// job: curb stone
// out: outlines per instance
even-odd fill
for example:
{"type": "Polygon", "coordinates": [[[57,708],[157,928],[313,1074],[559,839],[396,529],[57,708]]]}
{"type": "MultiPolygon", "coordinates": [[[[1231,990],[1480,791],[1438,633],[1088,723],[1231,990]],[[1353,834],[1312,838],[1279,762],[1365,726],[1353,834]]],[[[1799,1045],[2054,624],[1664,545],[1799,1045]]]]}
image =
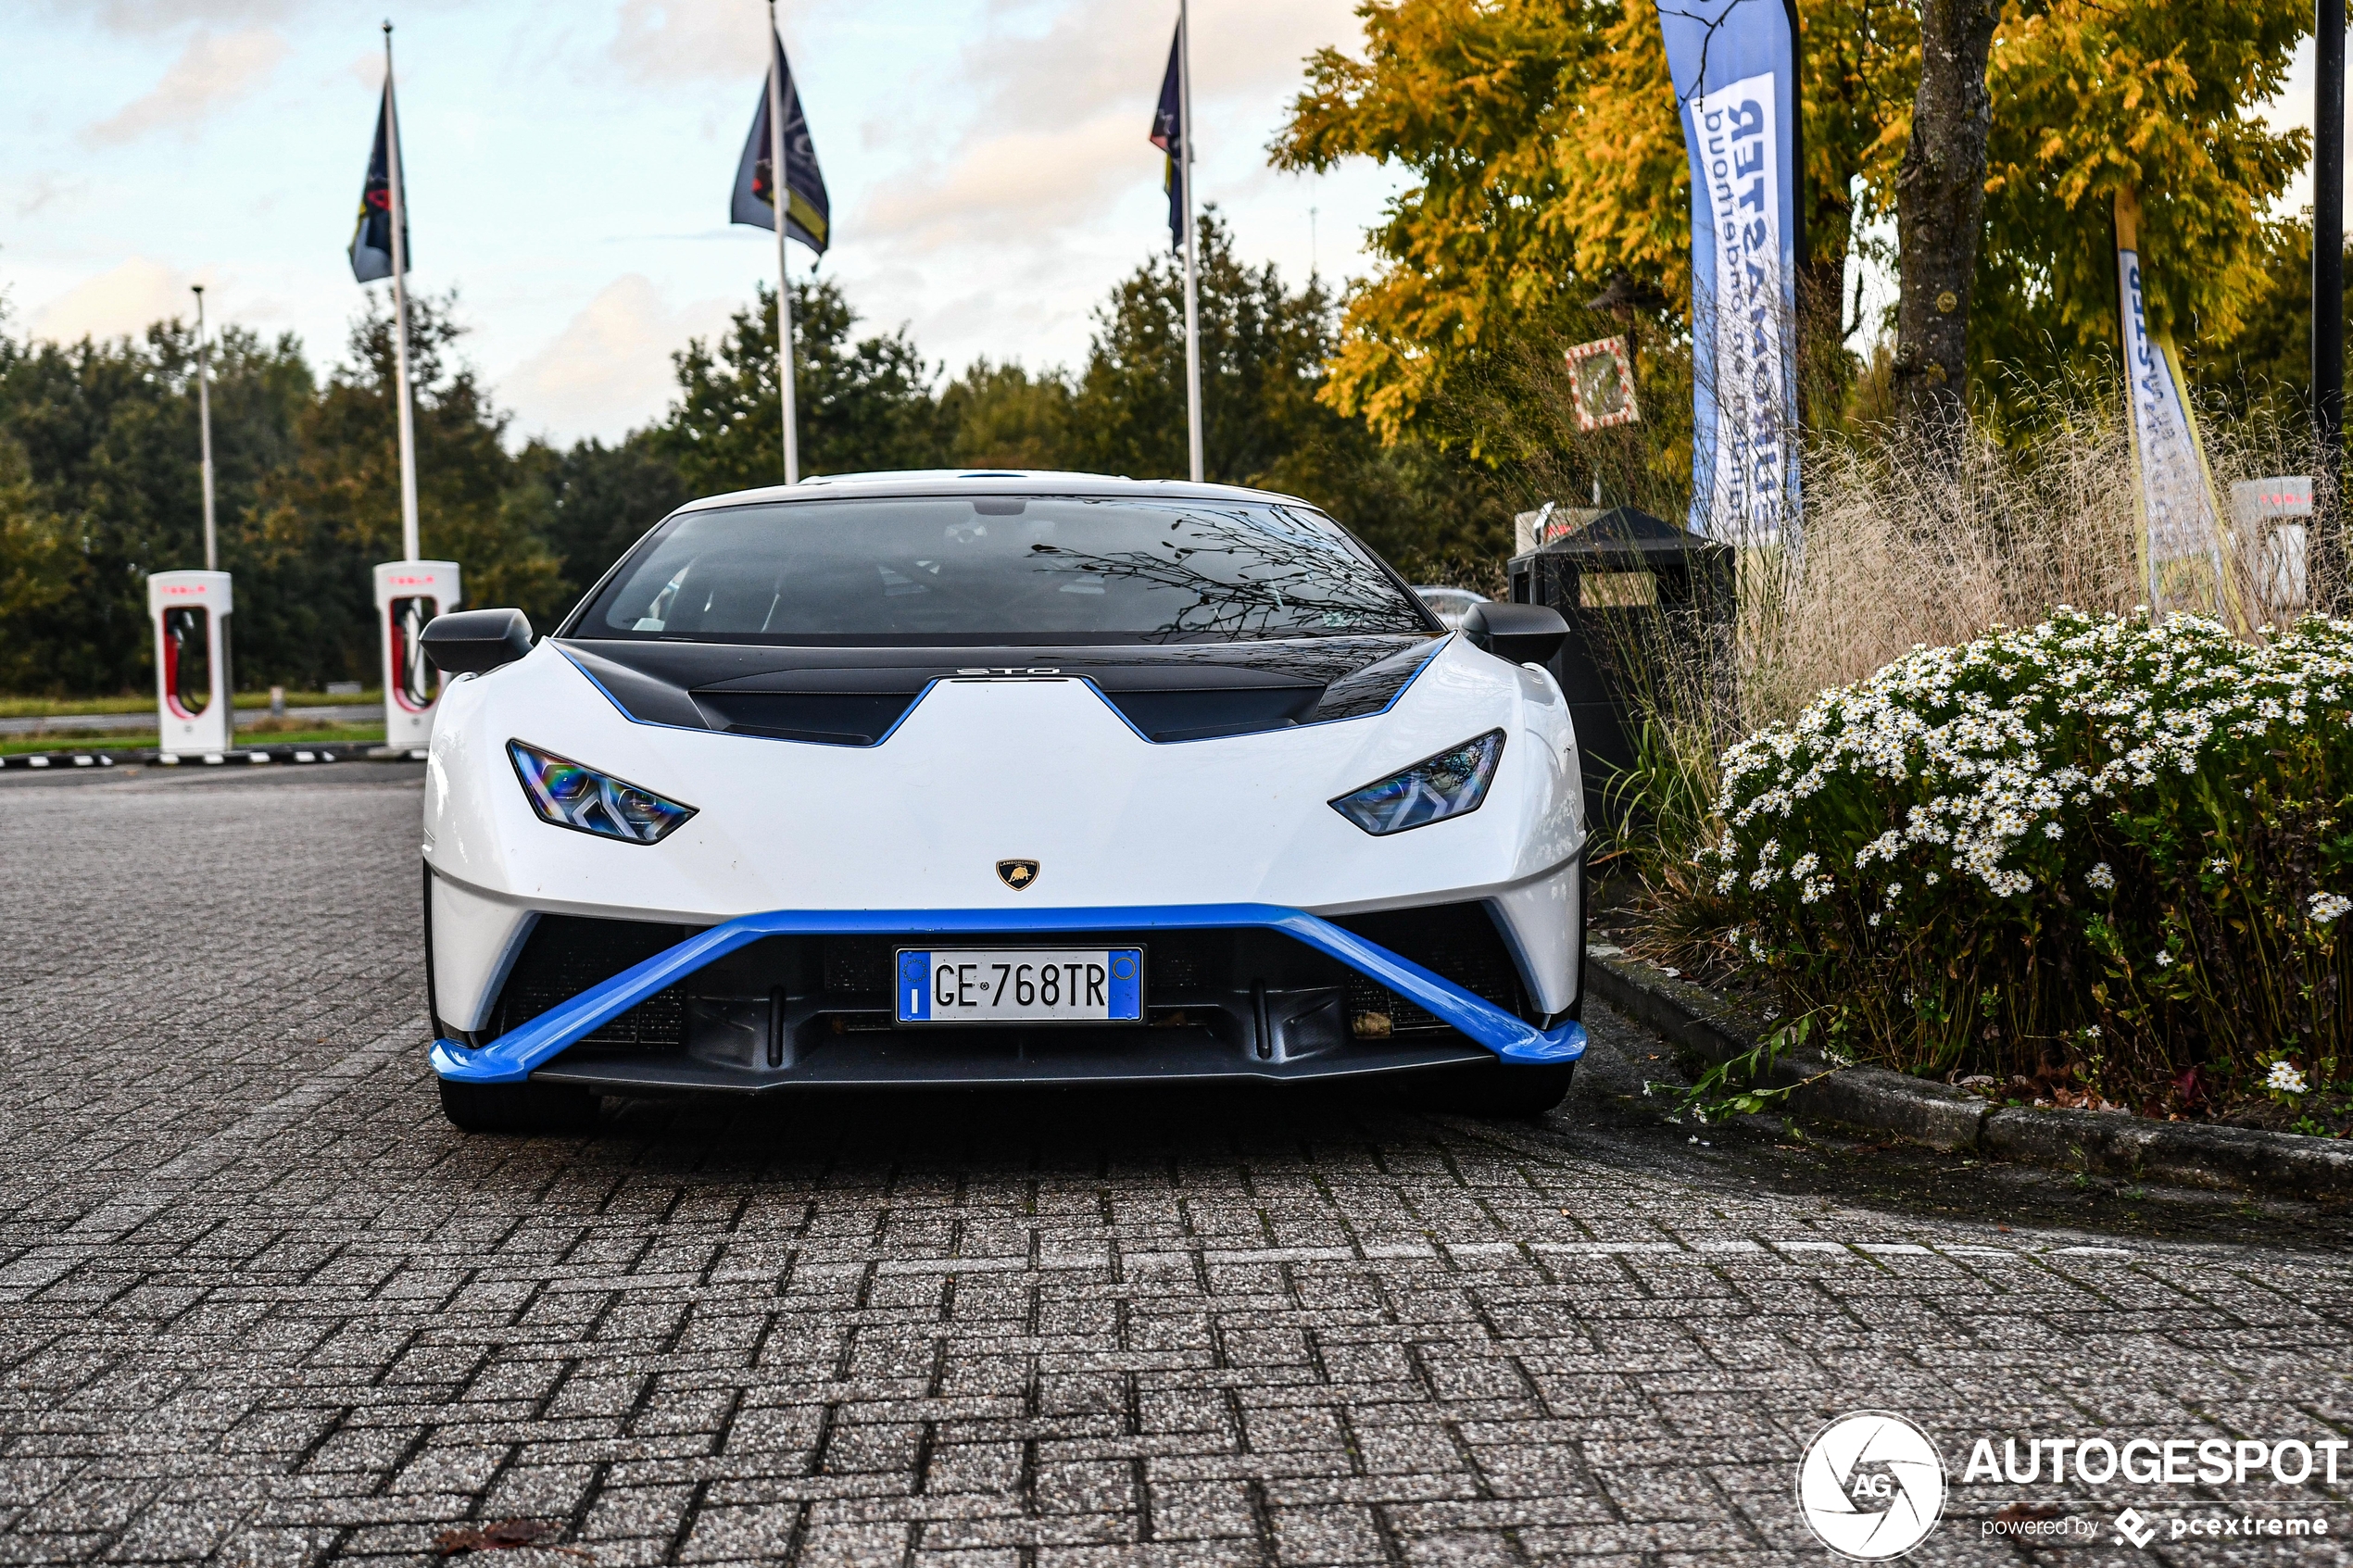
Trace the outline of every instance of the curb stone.
{"type": "Polygon", "coordinates": [[[0,771],[55,770],[68,772],[79,769],[155,764],[213,767],[278,763],[300,764],[329,763],[348,759],[384,761],[424,760],[424,748],[398,748],[365,742],[356,744],[329,742],[233,745],[220,753],[169,753],[155,747],[85,746],[44,752],[0,755],[0,771]]]}
{"type": "MultiPolygon", "coordinates": [[[[1999,1108],[1969,1091],[1880,1068],[1842,1066],[1818,1052],[1799,1050],[1777,1059],[1762,1076],[1763,1086],[1776,1088],[1803,1084],[1788,1099],[1798,1113],[1895,1136],[1935,1149],[2167,1185],[2301,1197],[2353,1196],[2353,1142],[2269,1131],[2078,1110],[1999,1108]]],[[[1709,989],[1610,949],[1589,948],[1584,979],[1589,993],[1712,1066],[1751,1051],[1768,1022],[1709,989]]]]}

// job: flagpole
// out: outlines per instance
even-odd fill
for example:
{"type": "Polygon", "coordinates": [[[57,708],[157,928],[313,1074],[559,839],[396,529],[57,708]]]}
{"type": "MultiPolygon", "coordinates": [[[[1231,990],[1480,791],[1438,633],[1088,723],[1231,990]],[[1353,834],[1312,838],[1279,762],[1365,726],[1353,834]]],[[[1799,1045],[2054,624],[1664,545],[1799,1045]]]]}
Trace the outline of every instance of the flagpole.
{"type": "Polygon", "coordinates": [[[793,328],[786,246],[786,217],[789,199],[786,180],[783,86],[776,62],[781,58],[774,0],[768,0],[772,57],[768,67],[771,166],[771,194],[774,202],[778,269],[778,370],[780,381],[786,484],[797,484],[799,477],[796,389],[794,373],[793,328]]]}
{"type": "Polygon", "coordinates": [[[210,436],[208,397],[208,349],[202,285],[193,285],[196,307],[202,509],[205,571],[219,571],[215,513],[215,478],[210,436]]]}
{"type": "Polygon", "coordinates": [[[386,120],[392,271],[396,309],[396,388],[400,472],[403,560],[421,559],[420,533],[405,283],[406,272],[404,185],[393,72],[392,42],[393,24],[387,19],[383,25],[386,56],[384,111],[386,120]]]}
{"type": "Polygon", "coordinates": [[[1188,0],[1179,0],[1179,20],[1180,174],[1184,211],[1188,437],[1190,479],[1197,483],[1204,480],[1198,298],[1196,227],[1190,131],[1193,120],[1189,92],[1189,30],[1188,0]]]}

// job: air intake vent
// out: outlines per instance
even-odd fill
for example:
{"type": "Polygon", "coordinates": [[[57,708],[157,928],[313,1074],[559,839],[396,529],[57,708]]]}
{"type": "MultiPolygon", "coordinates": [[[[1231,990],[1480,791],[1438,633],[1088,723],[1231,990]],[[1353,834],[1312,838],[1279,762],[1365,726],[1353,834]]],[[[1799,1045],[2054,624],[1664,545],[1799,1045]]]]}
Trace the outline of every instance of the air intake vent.
{"type": "Polygon", "coordinates": [[[705,690],[693,694],[696,703],[712,728],[771,738],[854,746],[874,746],[911,708],[916,694],[714,691],[705,690]]]}
{"type": "Polygon", "coordinates": [[[1262,732],[1296,725],[1313,714],[1323,691],[1322,685],[1277,686],[1252,685],[1167,690],[1136,690],[1106,692],[1108,698],[1135,726],[1155,742],[1176,742],[1262,732]]]}
{"type": "MultiPolygon", "coordinates": [[[[497,1001],[491,1035],[506,1033],[693,935],[696,927],[545,914],[539,916],[497,1001]]],[[[685,1020],[685,994],[675,985],[656,994],[583,1037],[582,1044],[671,1048],[682,1043],[685,1020]]]]}

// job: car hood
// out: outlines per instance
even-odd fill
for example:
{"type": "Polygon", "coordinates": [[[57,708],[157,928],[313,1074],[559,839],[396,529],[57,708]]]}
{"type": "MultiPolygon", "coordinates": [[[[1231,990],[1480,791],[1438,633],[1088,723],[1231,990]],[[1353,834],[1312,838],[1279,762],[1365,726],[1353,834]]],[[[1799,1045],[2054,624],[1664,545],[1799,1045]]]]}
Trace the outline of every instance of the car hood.
{"type": "Polygon", "coordinates": [[[934,681],[980,676],[1082,679],[1092,684],[1141,736],[1162,743],[1230,736],[1363,717],[1385,711],[1445,640],[1429,634],[1273,639],[1212,644],[983,647],[809,647],[564,638],[555,645],[625,713],[641,722],[822,744],[868,747],[887,739],[934,681]]]}

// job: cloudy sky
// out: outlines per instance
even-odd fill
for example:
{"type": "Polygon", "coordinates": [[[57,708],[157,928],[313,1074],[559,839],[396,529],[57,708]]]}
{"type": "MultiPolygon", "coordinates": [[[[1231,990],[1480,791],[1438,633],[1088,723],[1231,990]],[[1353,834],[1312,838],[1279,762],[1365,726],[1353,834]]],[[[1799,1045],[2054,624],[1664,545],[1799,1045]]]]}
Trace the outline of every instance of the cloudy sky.
{"type": "MultiPolygon", "coordinates": [[[[725,224],[728,186],[761,83],[764,7],[755,0],[8,0],[0,6],[0,57],[9,62],[12,133],[0,141],[0,275],[12,331],[59,339],[122,333],[189,307],[188,284],[205,282],[212,319],[301,334],[317,360],[334,359],[361,297],[345,258],[383,72],[381,19],[395,20],[416,287],[458,290],[473,332],[466,350],[527,433],[611,437],[659,414],[669,399],[671,351],[716,329],[775,266],[768,232],[725,224]]],[[[875,328],[908,323],[925,354],[957,370],[977,355],[1045,366],[1083,357],[1091,310],[1112,283],[1166,241],[1159,156],[1145,141],[1176,12],[1173,0],[786,0],[781,22],[832,195],[837,243],[824,263],[875,328]]],[[[1398,181],[1370,167],[1316,180],[1270,171],[1264,156],[1312,49],[1358,42],[1350,0],[1195,0],[1195,93],[1202,195],[1228,209],[1247,257],[1341,277],[1364,270],[1360,238],[1398,181]]]]}
{"type": "MultiPolygon", "coordinates": [[[[461,291],[471,356],[527,433],[614,436],[660,414],[669,399],[671,351],[717,329],[774,265],[767,232],[725,225],[728,185],[761,82],[763,5],[751,0],[0,0],[0,58],[8,61],[11,134],[0,140],[0,290],[14,331],[61,339],[127,332],[187,306],[190,282],[206,282],[216,319],[300,333],[320,361],[336,358],[360,296],[344,260],[382,77],[382,16],[396,21],[416,284],[461,291]]],[[[824,262],[875,328],[907,323],[925,353],[955,371],[978,355],[1049,366],[1082,357],[1094,305],[1164,238],[1158,155],[1144,141],[1174,19],[1174,0],[786,0],[782,23],[832,194],[837,243],[824,262]]],[[[1315,46],[1358,44],[1352,0],[1194,0],[1202,194],[1231,213],[1246,257],[1341,278],[1365,270],[1360,237],[1401,180],[1366,165],[1319,180],[1272,172],[1263,154],[1315,46]]],[[[2309,41],[2272,119],[2309,124],[2309,41]]]]}

